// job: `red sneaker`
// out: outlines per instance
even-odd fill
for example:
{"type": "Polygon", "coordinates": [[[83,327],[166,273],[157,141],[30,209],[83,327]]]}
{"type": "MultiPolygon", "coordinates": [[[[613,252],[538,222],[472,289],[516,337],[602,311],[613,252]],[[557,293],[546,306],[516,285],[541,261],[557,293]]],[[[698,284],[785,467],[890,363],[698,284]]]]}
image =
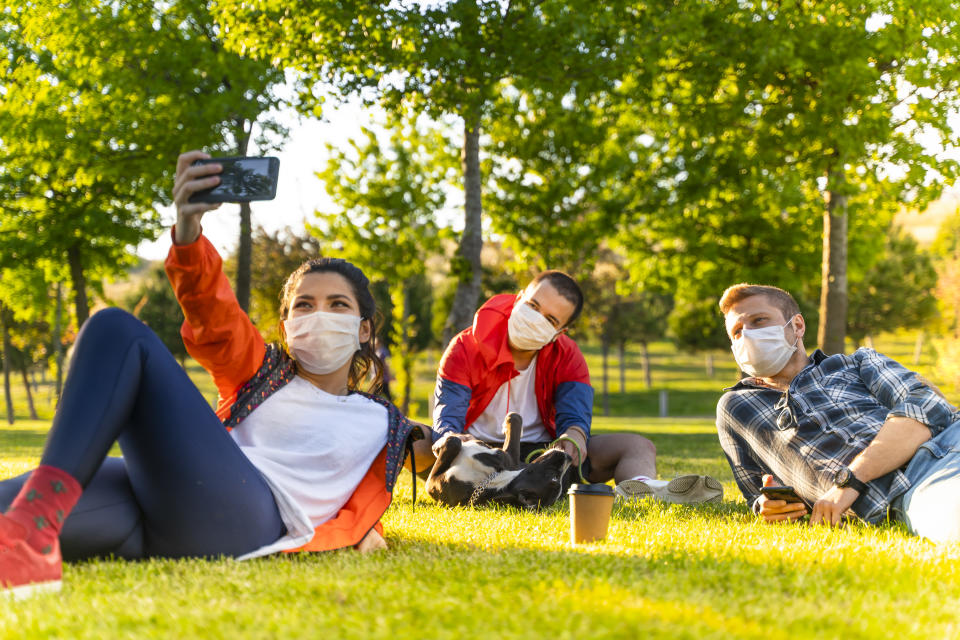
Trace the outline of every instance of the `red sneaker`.
{"type": "Polygon", "coordinates": [[[27,530],[20,524],[9,518],[4,514],[0,514],[0,546],[12,545],[15,540],[24,540],[27,536],[27,530]]]}
{"type": "Polygon", "coordinates": [[[52,549],[46,555],[36,551],[23,540],[16,540],[0,545],[0,597],[6,596],[16,599],[25,598],[41,592],[59,591],[61,587],[62,564],[59,541],[54,542],[52,549]]]}

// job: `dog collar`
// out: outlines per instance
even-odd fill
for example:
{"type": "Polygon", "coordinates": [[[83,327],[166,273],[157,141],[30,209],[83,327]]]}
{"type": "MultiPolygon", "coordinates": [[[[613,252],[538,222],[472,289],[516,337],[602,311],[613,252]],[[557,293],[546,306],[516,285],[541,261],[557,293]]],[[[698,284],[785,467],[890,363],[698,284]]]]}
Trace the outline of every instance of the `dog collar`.
{"type": "Polygon", "coordinates": [[[476,502],[485,490],[488,485],[497,477],[503,473],[503,471],[495,471],[490,474],[482,481],[479,483],[473,492],[468,502],[468,506],[475,506],[476,502]]]}

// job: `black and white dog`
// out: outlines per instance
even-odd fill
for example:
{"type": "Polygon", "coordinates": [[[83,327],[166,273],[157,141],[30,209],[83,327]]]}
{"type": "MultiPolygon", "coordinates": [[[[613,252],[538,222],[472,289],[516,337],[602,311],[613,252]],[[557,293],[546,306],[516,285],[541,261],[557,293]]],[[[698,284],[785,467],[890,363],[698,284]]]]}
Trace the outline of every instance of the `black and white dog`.
{"type": "Polygon", "coordinates": [[[492,503],[506,504],[530,510],[548,507],[558,500],[565,489],[563,480],[572,462],[570,456],[558,449],[550,449],[528,464],[520,460],[519,452],[522,427],[521,416],[511,412],[504,421],[506,439],[502,449],[498,449],[464,434],[446,434],[432,446],[437,457],[426,482],[426,490],[433,499],[450,506],[476,506],[492,503]]]}

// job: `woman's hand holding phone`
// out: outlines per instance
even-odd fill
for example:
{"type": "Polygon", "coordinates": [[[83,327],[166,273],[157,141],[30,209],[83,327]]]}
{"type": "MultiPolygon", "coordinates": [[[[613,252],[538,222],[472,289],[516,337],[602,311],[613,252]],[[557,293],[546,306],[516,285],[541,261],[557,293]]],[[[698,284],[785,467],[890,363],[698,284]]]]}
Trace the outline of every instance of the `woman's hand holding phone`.
{"type": "Polygon", "coordinates": [[[196,192],[216,186],[220,181],[218,174],[223,168],[218,164],[193,165],[194,161],[210,158],[210,155],[198,150],[192,150],[181,154],[178,158],[173,193],[173,198],[177,211],[177,219],[173,240],[177,244],[188,244],[196,241],[201,231],[201,219],[204,213],[218,208],[221,203],[189,203],[189,198],[196,192]]]}
{"type": "MultiPolygon", "coordinates": [[[[790,502],[780,499],[771,499],[761,493],[758,500],[759,512],[766,522],[792,521],[797,520],[807,515],[808,511],[806,504],[802,502],[790,502]]],[[[773,487],[778,485],[772,475],[763,475],[763,487],[773,487]]]]}

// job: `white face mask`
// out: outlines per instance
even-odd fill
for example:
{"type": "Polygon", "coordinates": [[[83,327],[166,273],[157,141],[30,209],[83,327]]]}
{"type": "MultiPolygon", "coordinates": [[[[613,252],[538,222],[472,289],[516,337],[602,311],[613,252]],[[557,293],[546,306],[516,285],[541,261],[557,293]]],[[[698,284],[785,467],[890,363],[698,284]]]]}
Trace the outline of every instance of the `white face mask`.
{"type": "Polygon", "coordinates": [[[769,377],[781,372],[796,350],[799,339],[799,335],[793,345],[786,341],[784,329],[792,322],[792,318],[785,325],[765,327],[758,329],[743,329],[740,336],[732,341],[732,351],[739,366],[748,376],[769,377]]]}
{"type": "Polygon", "coordinates": [[[359,316],[321,311],[317,311],[309,314],[290,318],[283,323],[290,352],[300,365],[309,372],[316,374],[327,374],[337,370],[347,363],[360,348],[359,331],[362,320],[359,316]]]}
{"type": "Polygon", "coordinates": [[[552,341],[558,332],[542,314],[534,309],[521,299],[514,307],[508,321],[508,335],[510,343],[518,349],[525,351],[539,350],[552,341]]]}

